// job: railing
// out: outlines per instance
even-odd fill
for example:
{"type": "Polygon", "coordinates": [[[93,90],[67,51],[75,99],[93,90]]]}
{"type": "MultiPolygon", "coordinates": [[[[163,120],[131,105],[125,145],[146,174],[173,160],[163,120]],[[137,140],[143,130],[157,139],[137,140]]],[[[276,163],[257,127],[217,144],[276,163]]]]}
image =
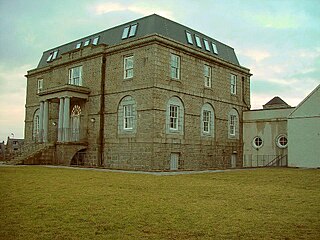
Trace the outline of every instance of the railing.
{"type": "Polygon", "coordinates": [[[279,166],[283,166],[281,167],[287,166],[287,155],[251,155],[247,154],[249,155],[244,155],[243,162],[243,167],[262,167],[279,166]]]}

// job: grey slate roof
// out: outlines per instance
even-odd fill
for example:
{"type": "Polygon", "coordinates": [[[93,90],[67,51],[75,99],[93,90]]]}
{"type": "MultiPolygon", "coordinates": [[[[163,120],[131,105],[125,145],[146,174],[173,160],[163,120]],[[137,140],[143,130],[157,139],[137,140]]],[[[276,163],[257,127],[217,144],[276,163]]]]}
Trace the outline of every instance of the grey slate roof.
{"type": "Polygon", "coordinates": [[[58,51],[57,59],[62,54],[75,49],[77,43],[82,42],[82,46],[87,39],[91,39],[92,43],[93,38],[99,36],[99,44],[103,43],[112,46],[120,44],[126,41],[129,41],[146,36],[157,34],[179,42],[190,47],[204,52],[236,65],[240,65],[236,56],[234,49],[218,41],[190,28],[155,14],[153,14],[112,28],[77,40],[52,49],[44,52],[37,68],[49,66],[50,62],[46,62],[51,52],[58,51]],[[138,25],[136,35],[127,39],[122,39],[122,34],[125,27],[137,23],[138,25]],[[193,40],[193,44],[187,43],[186,31],[188,31],[192,34],[193,40]],[[201,38],[202,48],[196,47],[195,35],[197,35],[201,38]],[[210,52],[205,50],[203,39],[207,39],[210,46],[210,52]],[[213,53],[211,43],[215,44],[218,50],[218,54],[213,53]]]}
{"type": "Polygon", "coordinates": [[[276,96],[264,105],[263,106],[264,109],[267,109],[282,108],[292,107],[285,102],[285,101],[280,98],[281,97],[276,96]]]}

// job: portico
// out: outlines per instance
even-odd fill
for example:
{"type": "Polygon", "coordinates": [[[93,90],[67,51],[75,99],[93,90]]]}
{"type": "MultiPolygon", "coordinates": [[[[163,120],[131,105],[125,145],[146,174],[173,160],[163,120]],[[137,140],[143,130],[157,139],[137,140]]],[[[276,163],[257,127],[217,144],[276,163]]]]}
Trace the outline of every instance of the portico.
{"type": "Polygon", "coordinates": [[[59,104],[58,126],[57,133],[57,138],[55,141],[62,143],[72,142],[80,140],[79,136],[80,132],[80,118],[81,108],[77,105],[77,110],[73,110],[73,120],[71,123],[70,117],[70,113],[71,103],[72,99],[86,102],[90,92],[91,91],[87,88],[79,86],[68,85],[70,84],[59,87],[44,90],[39,93],[40,99],[39,126],[39,135],[38,142],[48,142],[49,122],[49,102],[58,102],[59,104]]]}

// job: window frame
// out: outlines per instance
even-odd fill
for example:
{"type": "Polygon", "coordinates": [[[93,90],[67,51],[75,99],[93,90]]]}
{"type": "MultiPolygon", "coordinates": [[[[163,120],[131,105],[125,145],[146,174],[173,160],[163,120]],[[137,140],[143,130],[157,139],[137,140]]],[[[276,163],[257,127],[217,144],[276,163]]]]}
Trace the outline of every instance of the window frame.
{"type": "Polygon", "coordinates": [[[212,42],[211,45],[213,50],[213,54],[214,53],[218,55],[218,52],[216,44],[212,42]]]}
{"type": "Polygon", "coordinates": [[[95,36],[97,37],[93,38],[92,45],[96,45],[94,46],[98,45],[100,38],[100,36],[95,36]]]}
{"type": "Polygon", "coordinates": [[[209,51],[210,53],[210,48],[209,43],[207,39],[203,39],[205,50],[209,51]]]}
{"type": "Polygon", "coordinates": [[[166,118],[166,124],[165,128],[166,130],[166,134],[171,134],[180,135],[180,136],[184,135],[184,106],[182,101],[179,97],[175,96],[172,96],[168,101],[166,106],[166,110],[165,114],[166,118]]]}
{"type": "Polygon", "coordinates": [[[170,75],[171,79],[179,80],[180,78],[181,59],[182,58],[178,55],[171,53],[170,58],[170,75]]]}
{"type": "Polygon", "coordinates": [[[129,31],[128,38],[133,37],[136,35],[138,24],[136,23],[131,25],[130,26],[130,30],[129,31]]]}
{"type": "Polygon", "coordinates": [[[211,111],[206,109],[203,109],[202,116],[202,128],[203,126],[202,130],[204,134],[210,134],[210,130],[211,130],[210,126],[211,122],[211,111]]]}
{"type": "Polygon", "coordinates": [[[187,41],[189,44],[193,45],[193,41],[192,34],[188,31],[186,31],[186,35],[187,41]]]}
{"type": "Polygon", "coordinates": [[[259,136],[257,136],[253,138],[252,142],[252,146],[256,149],[258,149],[262,147],[264,143],[263,139],[259,136]],[[258,143],[261,143],[259,144],[258,145],[256,140],[258,140],[258,143]]]}
{"type": "Polygon", "coordinates": [[[133,78],[134,74],[133,70],[134,66],[134,60],[133,55],[129,55],[131,56],[125,56],[124,59],[124,63],[123,61],[124,67],[124,79],[129,79],[133,78]],[[127,63],[131,62],[132,63],[131,66],[127,63]]]}
{"type": "Polygon", "coordinates": [[[43,79],[38,79],[37,82],[37,93],[40,93],[43,89],[43,79]]]}
{"type": "Polygon", "coordinates": [[[276,140],[276,144],[279,148],[284,149],[288,147],[288,139],[286,135],[285,134],[281,134],[277,136],[276,140]],[[281,142],[281,138],[282,139],[284,138],[286,142],[286,143],[284,146],[281,142]]]}
{"type": "Polygon", "coordinates": [[[236,95],[237,93],[237,75],[233,74],[230,74],[230,91],[232,95],[236,95]]]}
{"type": "Polygon", "coordinates": [[[77,49],[81,48],[82,44],[82,42],[78,42],[76,45],[75,49],[77,49]]]}
{"type": "Polygon", "coordinates": [[[82,66],[75,66],[77,67],[73,67],[69,69],[69,77],[68,84],[78,86],[83,86],[82,83],[82,66]],[[76,69],[79,69],[79,76],[74,76],[75,73],[74,73],[76,69]],[[76,81],[77,78],[77,83],[76,81]]]}
{"type": "Polygon", "coordinates": [[[237,116],[233,114],[230,114],[229,130],[230,137],[231,136],[236,136],[236,128],[237,116]]]}
{"type": "Polygon", "coordinates": [[[127,105],[123,105],[123,129],[126,130],[132,130],[134,127],[134,123],[133,104],[125,104],[127,105]]]}
{"type": "Polygon", "coordinates": [[[170,126],[170,130],[173,131],[178,131],[179,129],[179,113],[180,109],[179,105],[171,104],[170,103],[169,110],[169,116],[170,122],[169,120],[170,126]]]}
{"type": "Polygon", "coordinates": [[[196,35],[195,34],[196,45],[197,47],[202,48],[201,40],[200,36],[196,35]]]}
{"type": "Polygon", "coordinates": [[[204,75],[205,87],[210,88],[212,87],[212,67],[206,64],[204,64],[204,75]]]}
{"type": "Polygon", "coordinates": [[[90,45],[91,39],[87,39],[87,41],[86,39],[83,45],[85,47],[90,45]]]}

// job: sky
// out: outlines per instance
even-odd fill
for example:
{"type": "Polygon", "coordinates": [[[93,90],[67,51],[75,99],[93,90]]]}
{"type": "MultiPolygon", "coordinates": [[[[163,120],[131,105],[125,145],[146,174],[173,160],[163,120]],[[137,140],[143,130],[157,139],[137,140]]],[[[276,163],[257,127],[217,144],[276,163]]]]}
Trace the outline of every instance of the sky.
{"type": "Polygon", "coordinates": [[[24,138],[24,124],[26,89],[26,77],[27,71],[36,68],[44,51],[75,40],[136,19],[155,13],[201,32],[234,48],[241,65],[249,69],[253,75],[251,79],[251,101],[252,109],[258,109],[275,96],[279,96],[291,106],[297,106],[320,82],[320,0],[162,0],[54,0],[0,0],[0,141],[6,141],[7,137],[24,138]]]}

